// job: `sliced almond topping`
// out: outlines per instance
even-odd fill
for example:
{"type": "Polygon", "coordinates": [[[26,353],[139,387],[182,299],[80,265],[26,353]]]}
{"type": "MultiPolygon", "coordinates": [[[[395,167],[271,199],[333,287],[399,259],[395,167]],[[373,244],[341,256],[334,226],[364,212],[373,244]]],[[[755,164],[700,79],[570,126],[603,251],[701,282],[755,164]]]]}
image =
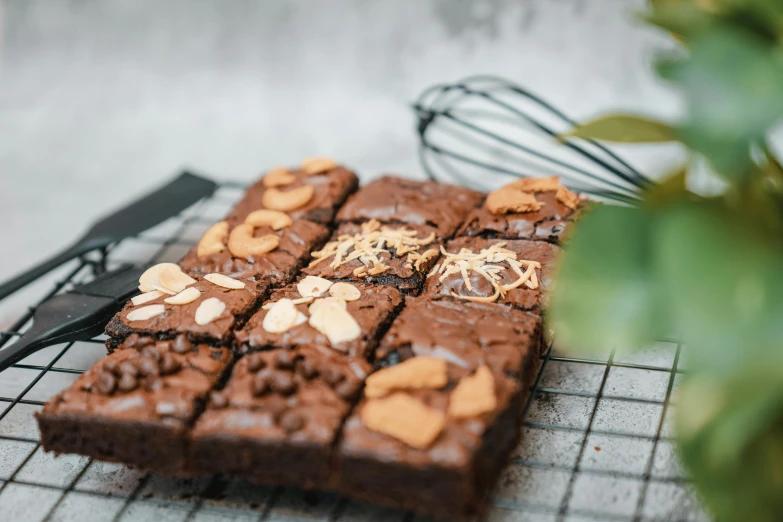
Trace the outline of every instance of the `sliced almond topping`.
{"type": "Polygon", "coordinates": [[[307,276],[296,285],[297,290],[302,297],[320,297],[321,295],[329,290],[333,283],[326,279],[315,276],[307,276]]]}
{"type": "Polygon", "coordinates": [[[197,247],[197,257],[203,257],[214,254],[219,253],[224,251],[226,247],[226,240],[228,236],[229,226],[227,221],[221,221],[211,226],[203,235],[197,247]]]}
{"type": "Polygon", "coordinates": [[[286,191],[282,191],[275,188],[266,189],[262,197],[262,203],[265,208],[285,212],[291,211],[299,208],[307,204],[312,198],[314,194],[314,188],[310,185],[305,185],[286,191]]]}
{"type": "Polygon", "coordinates": [[[414,448],[426,449],[435,441],[445,426],[445,416],[440,412],[427,406],[418,400],[402,393],[398,393],[386,398],[376,399],[367,402],[362,409],[360,415],[363,423],[368,429],[388,435],[414,448]]]}
{"type": "Polygon", "coordinates": [[[329,292],[332,297],[338,298],[348,302],[357,300],[361,298],[361,291],[352,284],[344,282],[339,282],[332,285],[329,292]]]}
{"type": "Polygon", "coordinates": [[[199,290],[193,287],[190,287],[175,295],[164,299],[164,302],[169,304],[176,305],[182,305],[190,303],[194,301],[200,297],[201,293],[199,290]]]}
{"type": "Polygon", "coordinates": [[[544,204],[536,200],[534,195],[509,186],[507,186],[490,193],[486,199],[486,206],[492,214],[522,213],[538,211],[544,204]]]}
{"type": "Polygon", "coordinates": [[[269,188],[288,185],[296,181],[296,177],[283,167],[278,167],[269,171],[263,178],[263,183],[264,187],[269,188]]]}
{"type": "Polygon", "coordinates": [[[138,321],[147,320],[153,317],[163,314],[165,311],[164,305],[160,304],[156,304],[154,305],[150,305],[135,309],[128,313],[126,317],[127,321],[138,321]]]}
{"type": "Polygon", "coordinates": [[[310,325],[323,334],[327,336],[332,346],[357,339],[361,334],[361,328],[351,314],[345,309],[336,304],[329,306],[322,306],[315,309],[309,320],[310,325]]]}
{"type": "Polygon", "coordinates": [[[224,288],[233,289],[241,289],[245,287],[245,283],[243,282],[225,275],[217,273],[212,273],[205,276],[204,275],[204,279],[216,285],[224,288]]]}
{"type": "Polygon", "coordinates": [[[336,167],[336,163],[332,160],[328,158],[318,157],[304,159],[300,166],[303,171],[309,175],[314,175],[323,173],[336,167]]]}
{"type": "Polygon", "coordinates": [[[161,268],[158,273],[158,280],[164,291],[168,290],[170,292],[176,294],[182,291],[189,286],[197,282],[196,280],[183,272],[179,266],[172,264],[168,264],[161,268]]]}
{"type": "Polygon", "coordinates": [[[197,325],[203,326],[208,324],[222,315],[226,308],[226,304],[217,298],[212,297],[204,300],[195,311],[195,321],[197,325]]]}
{"type": "MultiPolygon", "coordinates": [[[[312,297],[302,297],[304,298],[293,299],[292,302],[295,305],[312,303],[311,302],[315,299],[312,297]]],[[[267,310],[272,308],[276,302],[268,302],[262,306],[262,309],[267,310]]]]}
{"type": "Polygon", "coordinates": [[[556,191],[561,186],[557,175],[552,177],[536,178],[521,178],[505,186],[515,188],[524,192],[533,193],[551,191],[556,191]]]}
{"type": "Polygon", "coordinates": [[[336,306],[344,310],[348,309],[347,308],[347,304],[344,299],[330,296],[323,298],[314,300],[308,309],[311,316],[315,314],[319,308],[331,306],[336,306]]]}
{"type": "Polygon", "coordinates": [[[497,401],[493,374],[487,366],[480,366],[473,375],[463,378],[451,394],[448,413],[452,418],[470,418],[494,410],[497,406],[497,401]]]}
{"type": "Polygon", "coordinates": [[[297,310],[291,299],[284,298],[276,302],[269,310],[264,318],[262,325],[263,329],[270,333],[282,333],[290,329],[297,320],[297,310]]]}
{"type": "Polygon", "coordinates": [[[283,212],[276,210],[262,209],[251,212],[246,218],[244,222],[255,227],[268,226],[276,231],[292,225],[293,221],[288,215],[283,212]]]}
{"type": "Polygon", "coordinates": [[[366,379],[365,396],[369,398],[374,398],[382,396],[394,390],[409,389],[432,388],[436,389],[445,386],[448,382],[446,361],[439,358],[423,356],[418,356],[407,360],[394,366],[383,369],[372,374],[366,379]]]}
{"type": "Polygon", "coordinates": [[[149,302],[160,297],[165,294],[163,292],[156,290],[146,292],[136,296],[131,299],[132,305],[137,306],[149,302]]]}
{"type": "Polygon", "coordinates": [[[154,265],[145,271],[139,278],[139,290],[144,293],[158,289],[156,287],[161,285],[158,276],[160,270],[167,266],[173,266],[179,268],[174,263],[160,263],[155,265],[154,265]]]}
{"type": "Polygon", "coordinates": [[[576,194],[571,191],[567,188],[563,186],[558,186],[556,194],[556,200],[573,210],[577,208],[580,202],[580,197],[576,194]]]}

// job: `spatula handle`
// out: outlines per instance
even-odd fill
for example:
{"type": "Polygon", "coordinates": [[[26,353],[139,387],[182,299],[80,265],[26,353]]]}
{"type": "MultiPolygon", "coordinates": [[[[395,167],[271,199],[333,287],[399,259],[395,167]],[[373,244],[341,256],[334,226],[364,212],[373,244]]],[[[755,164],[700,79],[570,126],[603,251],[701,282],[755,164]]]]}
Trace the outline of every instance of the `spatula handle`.
{"type": "Polygon", "coordinates": [[[35,352],[45,347],[48,343],[42,342],[40,338],[28,337],[22,337],[16,342],[0,350],[0,372],[5,370],[35,352]]]}
{"type": "Polygon", "coordinates": [[[0,300],[1,300],[46,274],[78,256],[103,245],[93,240],[87,241],[80,241],[49,259],[16,276],[0,285],[0,300]]]}

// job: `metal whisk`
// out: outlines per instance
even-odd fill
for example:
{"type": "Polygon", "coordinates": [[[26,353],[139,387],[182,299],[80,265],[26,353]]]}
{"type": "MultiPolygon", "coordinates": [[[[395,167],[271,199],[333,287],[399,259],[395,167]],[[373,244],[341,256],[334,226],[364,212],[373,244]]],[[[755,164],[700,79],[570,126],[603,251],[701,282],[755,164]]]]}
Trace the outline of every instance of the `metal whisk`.
{"type": "Polygon", "coordinates": [[[505,79],[487,76],[474,76],[455,83],[435,85],[425,90],[414,105],[419,119],[420,157],[423,168],[431,179],[448,179],[479,188],[490,188],[488,181],[496,180],[491,186],[496,187],[497,176],[509,178],[558,175],[569,188],[598,198],[633,204],[639,199],[639,191],[653,182],[616,154],[598,142],[573,138],[557,139],[561,134],[573,128],[576,123],[550,104],[523,88],[505,79]]]}

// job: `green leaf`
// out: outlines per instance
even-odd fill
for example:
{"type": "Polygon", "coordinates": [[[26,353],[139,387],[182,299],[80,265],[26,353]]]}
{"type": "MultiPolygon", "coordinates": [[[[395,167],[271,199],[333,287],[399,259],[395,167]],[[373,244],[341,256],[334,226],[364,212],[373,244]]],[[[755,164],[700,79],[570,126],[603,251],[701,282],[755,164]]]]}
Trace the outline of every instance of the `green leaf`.
{"type": "Polygon", "coordinates": [[[783,395],[783,381],[780,377],[782,368],[768,366],[752,373],[742,373],[723,379],[703,377],[688,378],[681,388],[677,399],[676,422],[682,457],[701,495],[718,519],[730,522],[769,522],[778,521],[783,510],[783,395]]]}
{"type": "Polygon", "coordinates": [[[651,208],[658,208],[667,206],[673,203],[679,203],[689,198],[694,197],[694,194],[688,191],[686,186],[687,176],[687,165],[684,165],[672,173],[667,176],[661,181],[652,185],[645,191],[644,200],[644,206],[651,208]]]}
{"type": "Polygon", "coordinates": [[[783,273],[780,269],[783,255],[779,242],[770,240],[767,228],[757,220],[748,220],[740,214],[731,214],[715,201],[669,209],[660,215],[653,251],[656,258],[654,262],[667,300],[666,306],[677,319],[678,329],[687,341],[690,364],[704,371],[725,375],[768,366],[783,368],[783,352],[780,348],[783,336],[783,273]]]}
{"type": "Polygon", "coordinates": [[[580,125],[571,131],[560,136],[560,138],[573,137],[623,143],[650,143],[671,142],[677,140],[670,126],[661,122],[636,116],[619,114],[604,116],[580,125]]]}
{"type": "Polygon", "coordinates": [[[783,64],[776,50],[741,32],[722,28],[699,35],[691,41],[690,56],[678,60],[659,62],[658,69],[660,74],[680,87],[684,93],[687,110],[687,120],[678,130],[678,135],[686,145],[704,154],[717,172],[730,182],[746,178],[752,170],[751,146],[761,140],[783,115],[783,64]]]}
{"type": "Polygon", "coordinates": [[[604,205],[596,208],[583,217],[574,231],[560,265],[554,289],[550,313],[560,343],[564,346],[589,351],[600,351],[610,347],[627,348],[642,346],[656,337],[670,332],[653,272],[651,247],[654,222],[651,215],[642,209],[604,205]]]}

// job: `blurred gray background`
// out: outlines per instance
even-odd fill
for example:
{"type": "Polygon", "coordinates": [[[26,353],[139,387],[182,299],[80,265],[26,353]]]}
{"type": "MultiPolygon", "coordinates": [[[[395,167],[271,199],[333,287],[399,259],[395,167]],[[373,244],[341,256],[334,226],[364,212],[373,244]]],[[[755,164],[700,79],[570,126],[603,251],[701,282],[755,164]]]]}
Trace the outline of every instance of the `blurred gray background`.
{"type": "MultiPolygon", "coordinates": [[[[413,114],[408,105],[428,85],[477,73],[502,74],[535,90],[574,117],[585,118],[609,109],[626,109],[667,116],[677,111],[676,99],[652,76],[649,59],[671,44],[664,34],[640,26],[632,16],[644,8],[644,0],[213,0],[2,0],[2,45],[0,49],[0,242],[0,280],[66,245],[95,217],[139,194],[186,165],[216,177],[249,181],[265,168],[313,155],[330,155],[356,168],[366,179],[387,171],[419,176],[413,114]]],[[[659,154],[647,155],[636,165],[651,173],[665,168],[659,154]]]]}

